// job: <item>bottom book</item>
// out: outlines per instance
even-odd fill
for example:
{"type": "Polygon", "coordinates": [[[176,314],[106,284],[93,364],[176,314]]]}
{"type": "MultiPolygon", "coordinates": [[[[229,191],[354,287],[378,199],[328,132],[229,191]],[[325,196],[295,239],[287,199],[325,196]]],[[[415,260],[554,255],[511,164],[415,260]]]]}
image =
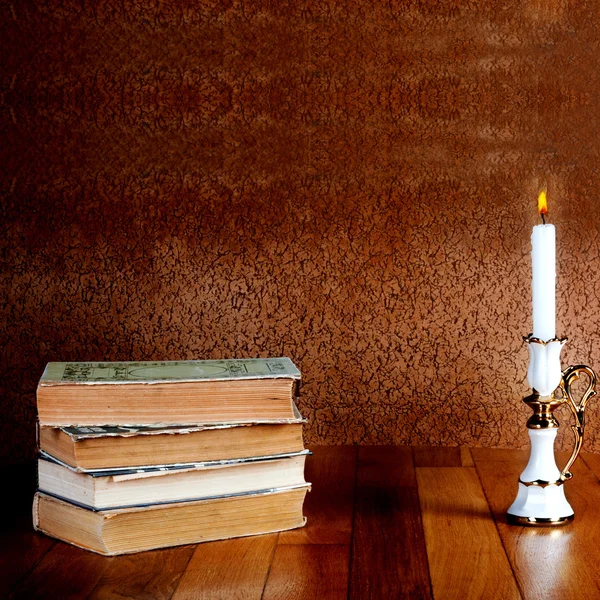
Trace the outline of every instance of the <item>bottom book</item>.
{"type": "Polygon", "coordinates": [[[309,484],[245,494],[225,496],[193,501],[100,511],[90,510],[39,492],[34,496],[33,519],[35,529],[72,544],[105,555],[116,555],[172,546],[275,532],[301,527],[307,522],[302,511],[303,503],[309,484]]]}

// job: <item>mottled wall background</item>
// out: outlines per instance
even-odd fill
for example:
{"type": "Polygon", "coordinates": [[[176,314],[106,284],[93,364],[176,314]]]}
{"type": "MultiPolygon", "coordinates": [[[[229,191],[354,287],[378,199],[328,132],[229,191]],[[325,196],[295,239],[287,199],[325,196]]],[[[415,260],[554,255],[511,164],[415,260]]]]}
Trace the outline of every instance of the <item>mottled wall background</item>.
{"type": "MultiPolygon", "coordinates": [[[[558,332],[570,336],[564,363],[585,362],[600,368],[600,241],[599,236],[600,12],[598,2],[581,0],[345,2],[281,1],[1,1],[2,99],[2,343],[1,457],[14,462],[34,456],[35,386],[47,360],[143,360],[288,355],[300,365],[304,378],[301,411],[308,417],[307,442],[525,446],[527,351],[520,338],[531,330],[529,240],[538,188],[546,182],[558,236],[558,332]]],[[[600,452],[600,408],[590,415],[587,449],[600,452]]]]}

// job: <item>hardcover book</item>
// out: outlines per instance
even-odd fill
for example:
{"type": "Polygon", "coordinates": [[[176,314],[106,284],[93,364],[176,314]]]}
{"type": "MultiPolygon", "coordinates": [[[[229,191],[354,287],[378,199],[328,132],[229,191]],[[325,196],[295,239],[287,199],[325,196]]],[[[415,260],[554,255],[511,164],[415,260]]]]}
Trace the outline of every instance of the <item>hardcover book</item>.
{"type": "Polygon", "coordinates": [[[227,496],[195,501],[102,511],[93,511],[39,492],[34,496],[33,519],[35,529],[74,545],[106,555],[122,554],[164,547],[244,536],[276,532],[303,526],[305,522],[302,512],[303,501],[309,486],[306,484],[253,493],[227,496]]]}
{"type": "Polygon", "coordinates": [[[84,471],[125,467],[141,467],[154,464],[162,465],[203,462],[222,459],[236,459],[257,456],[265,456],[303,451],[302,427],[304,420],[294,406],[294,417],[289,419],[267,420],[242,423],[229,423],[181,426],[86,426],[58,428],[43,426],[39,430],[39,444],[42,451],[77,469],[84,471]]]}
{"type": "Polygon", "coordinates": [[[289,358],[270,358],[266,359],[241,359],[200,361],[49,363],[38,385],[37,394],[39,424],[48,426],[113,425],[125,426],[154,425],[194,425],[200,423],[231,423],[273,419],[295,419],[293,400],[301,374],[289,358]]]}
{"type": "Polygon", "coordinates": [[[47,455],[43,455],[38,461],[38,485],[39,491],[96,511],[147,505],[196,500],[306,484],[304,474],[305,460],[308,450],[291,454],[225,461],[214,461],[202,463],[127,469],[116,469],[86,473],[79,472],[47,455]]]}

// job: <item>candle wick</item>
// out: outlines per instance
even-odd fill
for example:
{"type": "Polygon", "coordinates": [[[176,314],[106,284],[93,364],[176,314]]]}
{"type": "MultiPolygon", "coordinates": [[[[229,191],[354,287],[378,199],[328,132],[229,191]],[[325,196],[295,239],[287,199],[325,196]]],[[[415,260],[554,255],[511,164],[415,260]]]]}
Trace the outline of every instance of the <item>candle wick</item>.
{"type": "Polygon", "coordinates": [[[541,215],[544,226],[546,223],[545,219],[545,215],[543,212],[541,215]]]}

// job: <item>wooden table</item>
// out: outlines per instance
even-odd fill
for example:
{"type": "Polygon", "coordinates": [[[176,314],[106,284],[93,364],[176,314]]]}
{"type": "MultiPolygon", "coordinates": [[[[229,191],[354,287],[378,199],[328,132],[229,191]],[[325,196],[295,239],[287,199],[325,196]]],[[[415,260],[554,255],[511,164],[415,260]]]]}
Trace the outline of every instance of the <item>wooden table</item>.
{"type": "Polygon", "coordinates": [[[12,470],[15,493],[5,498],[3,520],[6,525],[0,549],[0,597],[31,598],[156,598],[184,600],[200,598],[301,599],[322,600],[332,598],[373,599],[402,598],[467,598],[592,600],[600,595],[600,455],[585,455],[574,465],[575,479],[567,485],[567,495],[576,513],[576,521],[562,528],[524,528],[507,525],[504,513],[516,494],[517,478],[526,461],[527,451],[454,448],[348,447],[315,447],[307,465],[307,479],[314,484],[305,506],[308,524],[305,528],[283,533],[202,544],[111,558],[103,557],[48,538],[31,530],[31,478],[22,484],[24,469],[12,470]]]}

